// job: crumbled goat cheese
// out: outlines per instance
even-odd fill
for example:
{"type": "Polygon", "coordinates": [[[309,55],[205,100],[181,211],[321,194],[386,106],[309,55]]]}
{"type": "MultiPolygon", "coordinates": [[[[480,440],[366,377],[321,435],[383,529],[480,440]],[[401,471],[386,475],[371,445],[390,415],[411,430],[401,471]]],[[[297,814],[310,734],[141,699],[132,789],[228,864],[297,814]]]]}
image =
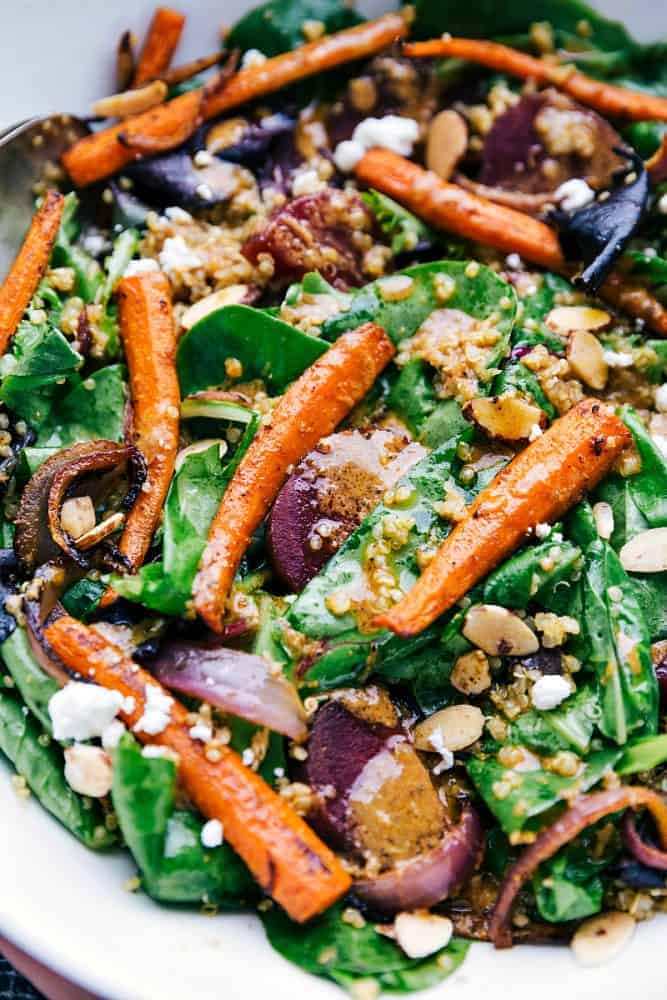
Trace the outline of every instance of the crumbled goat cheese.
{"type": "Polygon", "coordinates": [[[120,720],[116,719],[111,722],[103,731],[101,735],[102,746],[106,751],[117,747],[121,738],[126,731],[126,727],[120,720]]]}
{"type": "Polygon", "coordinates": [[[162,690],[156,685],[146,684],[145,695],[146,700],[143,714],[134,727],[134,732],[143,732],[153,735],[163,732],[169,724],[171,709],[174,703],[172,698],[164,694],[162,690]]]}
{"type": "Polygon", "coordinates": [[[65,761],[64,776],[69,786],[77,793],[94,798],[101,798],[108,794],[111,789],[112,781],[112,767],[110,757],[102,748],[85,744],[76,744],[65,749],[65,761]]]}
{"type": "Polygon", "coordinates": [[[667,193],[661,196],[657,203],[657,208],[658,212],[662,214],[667,215],[667,193]]]}
{"type": "Polygon", "coordinates": [[[433,769],[433,773],[437,775],[452,768],[454,764],[454,755],[452,751],[445,746],[442,734],[437,728],[429,735],[428,742],[434,750],[440,755],[441,761],[433,769]]]}
{"type": "Polygon", "coordinates": [[[159,270],[157,261],[151,258],[138,258],[140,259],[130,261],[127,266],[124,272],[124,277],[129,277],[159,270]]]}
{"type": "Polygon", "coordinates": [[[267,61],[267,57],[261,50],[254,48],[246,50],[241,61],[241,68],[244,69],[255,66],[261,65],[267,61]]]}
{"type": "Polygon", "coordinates": [[[512,253],[507,256],[505,260],[506,266],[512,270],[518,270],[522,269],[523,264],[520,255],[516,253],[512,253]]]}
{"type": "Polygon", "coordinates": [[[189,731],[190,737],[194,740],[198,740],[205,743],[210,741],[212,738],[212,728],[210,725],[199,723],[199,724],[192,726],[189,731]]]}
{"type": "Polygon", "coordinates": [[[108,240],[102,235],[98,233],[92,232],[82,238],[81,243],[83,247],[88,253],[94,257],[100,256],[109,246],[108,240]]]}
{"type": "Polygon", "coordinates": [[[211,819],[203,827],[201,831],[201,842],[204,847],[211,849],[221,846],[223,842],[223,827],[220,821],[216,819],[211,819]]]}
{"type": "Polygon", "coordinates": [[[609,540],[614,532],[614,515],[612,507],[607,502],[601,501],[595,504],[592,508],[598,534],[603,540],[609,540]]]}
{"type": "Polygon", "coordinates": [[[540,711],[547,711],[556,707],[571,694],[571,688],[566,679],[558,675],[547,675],[539,678],[534,685],[531,692],[531,698],[533,706],[540,711]]]}
{"type": "Polygon", "coordinates": [[[535,535],[539,540],[543,540],[547,538],[551,530],[551,526],[547,523],[543,522],[537,524],[534,529],[535,535]]]}
{"type": "Polygon", "coordinates": [[[667,383],[664,383],[654,389],[654,400],[656,409],[663,413],[667,412],[667,383]]]}
{"type": "Polygon", "coordinates": [[[534,423],[531,428],[528,439],[530,443],[536,440],[543,434],[542,429],[538,423],[534,423]]]}
{"type": "Polygon", "coordinates": [[[178,206],[171,206],[164,209],[164,214],[167,219],[173,222],[189,223],[194,219],[190,213],[178,206]]]}
{"type": "Polygon", "coordinates": [[[143,747],[142,752],[142,758],[150,759],[164,758],[168,753],[168,748],[160,745],[149,744],[143,747]]]}
{"type": "Polygon", "coordinates": [[[379,147],[387,149],[404,156],[410,156],[414,145],[419,136],[419,127],[417,122],[412,119],[395,115],[388,115],[382,118],[367,117],[355,127],[351,139],[338,144],[334,153],[334,162],[341,172],[351,172],[368,149],[379,147]]]}
{"type": "Polygon", "coordinates": [[[607,348],[603,353],[604,360],[610,368],[624,368],[632,366],[634,359],[632,354],[625,352],[617,352],[607,348]]]}
{"type": "Polygon", "coordinates": [[[164,270],[173,272],[191,270],[202,266],[202,260],[187,245],[181,235],[166,238],[159,254],[159,263],[164,270]]]}
{"type": "Polygon", "coordinates": [[[323,184],[319,177],[318,172],[314,169],[308,169],[296,173],[292,182],[292,193],[295,198],[302,195],[315,193],[322,188],[323,184]]]}
{"type": "Polygon", "coordinates": [[[123,697],[119,692],[106,689],[96,684],[72,681],[53,695],[49,702],[48,708],[53,728],[53,735],[56,740],[70,740],[83,741],[101,736],[104,731],[115,718],[123,703],[123,697]]]}
{"type": "Polygon", "coordinates": [[[595,199],[595,193],[585,180],[578,178],[572,178],[561,185],[556,191],[554,197],[559,203],[561,208],[567,212],[575,212],[589,204],[595,199]]]}

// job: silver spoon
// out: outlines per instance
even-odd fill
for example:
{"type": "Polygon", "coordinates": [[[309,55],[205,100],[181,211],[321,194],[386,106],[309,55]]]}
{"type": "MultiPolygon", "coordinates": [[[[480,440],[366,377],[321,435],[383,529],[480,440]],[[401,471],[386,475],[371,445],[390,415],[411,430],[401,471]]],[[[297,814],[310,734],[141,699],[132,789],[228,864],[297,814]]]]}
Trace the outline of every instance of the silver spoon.
{"type": "Polygon", "coordinates": [[[72,115],[60,114],[30,119],[12,126],[0,133],[0,281],[4,279],[20,247],[34,213],[37,190],[34,186],[48,179],[49,164],[57,165],[65,148],[91,131],[84,121],[72,115]]]}

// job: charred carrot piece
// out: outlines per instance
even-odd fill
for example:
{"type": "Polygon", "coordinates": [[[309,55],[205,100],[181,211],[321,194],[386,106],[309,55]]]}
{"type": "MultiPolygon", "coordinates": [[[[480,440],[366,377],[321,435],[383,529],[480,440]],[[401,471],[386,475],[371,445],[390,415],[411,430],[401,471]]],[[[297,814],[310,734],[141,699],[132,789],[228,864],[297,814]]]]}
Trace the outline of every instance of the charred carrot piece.
{"type": "Polygon", "coordinates": [[[526,848],[510,869],[504,880],[490,920],[489,936],[497,948],[512,946],[512,935],[508,924],[513,903],[521,888],[543,862],[547,860],[586,829],[605,817],[627,809],[635,810],[645,808],[650,812],[656,826],[663,848],[667,848],[667,806],[661,796],[651,789],[641,786],[625,786],[576,798],[570,808],[538,837],[530,847],[526,848]]]}
{"type": "Polygon", "coordinates": [[[203,815],[222,822],[226,839],[242,858],[264,891],[275,899],[295,921],[303,922],[324,911],[348,890],[351,880],[336,857],[301,818],[253,771],[245,766],[238,755],[228,747],[220,748],[221,759],[215,763],[207,759],[204,744],[191,738],[188,708],[172,698],[169,722],[161,733],[149,734],[138,725],[146,708],[147,689],[154,688],[171,697],[166,689],[95,630],[68,616],[62,616],[47,629],[48,641],[65,666],[104,687],[133,698],[135,706],[131,712],[123,710],[120,716],[142,742],[165,746],[178,754],[179,776],[188,795],[203,815]]]}
{"type": "Polygon", "coordinates": [[[259,526],[288,475],[290,468],[336,427],[371,387],[378,375],[395,354],[395,348],[380,326],[369,323],[341,336],[335,344],[294,382],[271,413],[271,422],[261,429],[238,466],[225,492],[211,527],[207,546],[203,554],[194,585],[195,609],[213,630],[220,632],[227,598],[239,563],[255,529],[259,526]]]}
{"type": "Polygon", "coordinates": [[[667,121],[667,99],[635,91],[590,78],[568,65],[555,65],[495,42],[474,39],[456,38],[443,38],[430,41],[412,43],[404,46],[404,55],[417,58],[452,57],[473,61],[490,69],[525,79],[534,79],[539,83],[552,85],[604,115],[635,120],[654,120],[667,121]]]}
{"type": "Polygon", "coordinates": [[[47,268],[53,246],[57,237],[63,211],[64,201],[63,195],[54,190],[48,190],[41,205],[34,217],[22,246],[0,289],[0,355],[4,353],[47,268]]]}
{"type": "Polygon", "coordinates": [[[151,21],[145,41],[140,53],[131,86],[139,87],[162,76],[168,70],[175,50],[180,40],[186,19],[184,15],[177,11],[166,7],[158,7],[151,21]]]}
{"type": "Polygon", "coordinates": [[[377,148],[368,151],[355,168],[356,177],[363,183],[385,192],[425,220],[473,241],[486,244],[508,253],[516,252],[526,259],[547,269],[561,271],[566,265],[557,234],[549,226],[517,210],[497,204],[470,192],[457,185],[442,180],[404,157],[384,149],[377,148]]]}
{"type": "Polygon", "coordinates": [[[376,617],[372,623],[377,627],[386,627],[405,638],[420,633],[464,596],[473,586],[515,550],[537,524],[554,522],[601,480],[622,450],[630,444],[631,434],[610,406],[591,399],[585,399],[563,416],[512,460],[477,497],[468,510],[466,518],[455,526],[412,589],[389,611],[376,617]]]}
{"type": "Polygon", "coordinates": [[[134,571],[142,564],[159,519],[173,473],[178,446],[180,393],[175,364],[176,340],[168,279],[162,272],[154,271],[121,279],[117,287],[121,333],[129,374],[132,408],[132,443],[140,450],[147,464],[147,480],[127,518],[119,546],[134,571]]]}
{"type": "MultiPolygon", "coordinates": [[[[570,278],[572,271],[565,261],[556,232],[545,224],[518,210],[493,202],[458,185],[446,182],[407,159],[387,150],[377,148],[367,152],[355,169],[357,178],[365,184],[387,194],[433,225],[450,231],[475,242],[486,244],[506,253],[518,252],[524,259],[547,269],[561,272],[570,278]]],[[[613,305],[642,320],[662,336],[667,336],[667,309],[645,289],[621,273],[611,272],[598,293],[613,305]]]]}
{"type": "Polygon", "coordinates": [[[133,137],[156,140],[166,149],[180,145],[200,123],[247,102],[274,92],[305,78],[348,62],[373,55],[407,34],[406,20],[399,14],[389,14],[380,18],[317,40],[294,50],[269,59],[264,64],[240,70],[221,90],[205,95],[202,89],[191,91],[133,119],[91,135],[76,143],[63,154],[62,162],[76,186],[82,187],[115,173],[137,157],[137,149],[132,147],[133,137]]]}

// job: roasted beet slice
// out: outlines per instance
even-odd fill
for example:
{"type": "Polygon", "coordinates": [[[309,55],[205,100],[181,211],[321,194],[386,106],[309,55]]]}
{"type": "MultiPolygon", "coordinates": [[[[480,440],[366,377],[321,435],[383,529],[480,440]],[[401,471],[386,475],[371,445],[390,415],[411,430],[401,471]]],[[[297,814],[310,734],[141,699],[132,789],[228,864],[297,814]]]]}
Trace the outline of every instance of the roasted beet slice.
{"type": "Polygon", "coordinates": [[[444,809],[424,764],[400,727],[400,721],[387,694],[378,687],[337,695],[322,707],[315,718],[309,742],[306,776],[318,799],[318,809],[309,818],[323,835],[368,864],[370,872],[385,870],[435,847],[441,839],[445,824],[444,809]]]}
{"type": "Polygon", "coordinates": [[[361,254],[354,241],[354,232],[371,230],[372,216],[358,196],[352,193],[330,189],[310,195],[304,195],[291,201],[273,215],[262,229],[247,240],[243,248],[244,255],[255,264],[261,254],[269,254],[274,260],[276,277],[286,279],[299,279],[308,272],[317,271],[327,280],[338,287],[358,286],[363,283],[361,254]]]}
{"type": "Polygon", "coordinates": [[[484,185],[527,194],[548,194],[573,177],[583,178],[597,190],[609,185],[614,171],[623,165],[623,160],[612,148],[623,145],[619,135],[603,117],[554,91],[549,90],[525,96],[496,119],[484,142],[482,165],[479,180],[484,185]]]}
{"type": "Polygon", "coordinates": [[[392,485],[425,453],[421,446],[390,430],[376,428],[367,431],[349,430],[330,435],[297,466],[277,497],[269,519],[268,538],[270,556],[277,574],[288,589],[298,592],[312,579],[392,485]]]}

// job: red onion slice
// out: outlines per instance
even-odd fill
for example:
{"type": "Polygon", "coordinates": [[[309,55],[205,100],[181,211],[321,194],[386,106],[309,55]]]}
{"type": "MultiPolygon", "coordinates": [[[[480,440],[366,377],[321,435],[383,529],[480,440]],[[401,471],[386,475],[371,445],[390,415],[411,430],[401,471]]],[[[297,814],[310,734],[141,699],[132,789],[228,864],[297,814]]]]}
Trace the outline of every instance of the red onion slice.
{"type": "Polygon", "coordinates": [[[271,664],[263,657],[224,647],[199,644],[192,642],[174,642],[163,647],[158,658],[152,665],[153,674],[168,688],[202,700],[240,717],[285,735],[296,741],[302,741],[307,737],[306,715],[295,688],[283,675],[272,673],[271,664]]]}
{"type": "Polygon", "coordinates": [[[632,815],[628,814],[624,818],[622,832],[623,840],[626,846],[638,861],[651,868],[667,872],[667,852],[646,843],[641,838],[636,828],[632,815]]]}
{"type": "Polygon", "coordinates": [[[73,679],[73,675],[58,658],[44,634],[45,623],[64,613],[64,609],[59,600],[68,582],[72,582],[62,567],[54,563],[48,563],[38,569],[35,575],[33,586],[39,586],[39,598],[26,597],[24,604],[24,611],[26,622],[26,629],[31,650],[36,660],[45,673],[59,684],[63,686],[73,679]]]}
{"type": "Polygon", "coordinates": [[[484,843],[482,824],[477,813],[470,805],[466,805],[457,824],[446,831],[439,845],[427,853],[400,864],[387,873],[374,878],[357,881],[354,886],[354,894],[361,900],[384,914],[392,915],[401,911],[428,908],[435,905],[447,897],[470,878],[481,859],[484,843]]]}

